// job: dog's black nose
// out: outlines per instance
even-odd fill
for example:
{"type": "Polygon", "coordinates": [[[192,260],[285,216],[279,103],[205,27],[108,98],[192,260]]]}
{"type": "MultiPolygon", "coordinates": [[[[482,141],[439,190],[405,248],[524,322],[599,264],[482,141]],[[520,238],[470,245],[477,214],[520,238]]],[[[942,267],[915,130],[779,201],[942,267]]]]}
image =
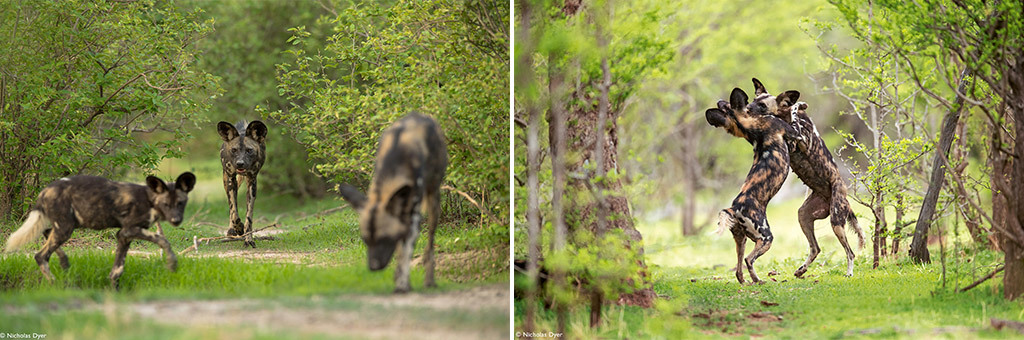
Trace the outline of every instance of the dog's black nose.
{"type": "Polygon", "coordinates": [[[182,222],[182,218],[173,218],[169,221],[172,225],[176,226],[178,225],[182,222]]]}
{"type": "Polygon", "coordinates": [[[241,168],[245,166],[245,164],[246,163],[238,161],[240,162],[236,162],[235,164],[237,168],[241,168]]]}

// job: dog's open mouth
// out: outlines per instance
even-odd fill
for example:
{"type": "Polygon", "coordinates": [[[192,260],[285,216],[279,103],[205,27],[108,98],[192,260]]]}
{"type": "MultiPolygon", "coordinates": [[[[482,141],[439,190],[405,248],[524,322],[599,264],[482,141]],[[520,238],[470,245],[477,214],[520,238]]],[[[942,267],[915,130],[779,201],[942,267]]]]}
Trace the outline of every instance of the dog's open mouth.
{"type": "Polygon", "coordinates": [[[240,174],[242,174],[246,172],[246,170],[244,169],[236,169],[236,172],[240,174]]]}

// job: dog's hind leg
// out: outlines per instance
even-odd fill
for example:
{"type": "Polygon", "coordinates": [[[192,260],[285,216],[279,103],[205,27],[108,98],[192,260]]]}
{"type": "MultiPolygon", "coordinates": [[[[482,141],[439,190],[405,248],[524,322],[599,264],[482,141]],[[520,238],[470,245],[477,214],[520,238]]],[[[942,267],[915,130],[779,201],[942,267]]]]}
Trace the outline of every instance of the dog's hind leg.
{"type": "Polygon", "coordinates": [[[247,209],[246,213],[246,217],[244,225],[245,240],[245,244],[255,249],[255,244],[253,240],[252,230],[253,214],[256,196],[257,196],[257,179],[255,175],[246,177],[246,180],[248,184],[248,188],[246,196],[247,209]]]}
{"type": "Polygon", "coordinates": [[[753,282],[758,283],[762,282],[757,275],[753,266],[755,261],[761,256],[769,250],[772,244],[771,236],[754,240],[754,248],[750,254],[746,257],[745,263],[753,282]]]}
{"type": "Polygon", "coordinates": [[[845,210],[840,213],[833,212],[831,218],[831,222],[834,233],[846,252],[847,262],[847,267],[846,276],[852,276],[855,256],[854,252],[850,246],[845,231],[845,225],[849,215],[845,210]]]}
{"type": "Polygon", "coordinates": [[[794,274],[797,277],[801,277],[808,269],[820,252],[820,248],[816,240],[814,233],[814,221],[825,218],[829,215],[828,202],[821,196],[813,192],[805,201],[798,211],[798,218],[801,229],[807,239],[809,247],[809,254],[807,259],[804,264],[799,267],[794,274]]]}
{"type": "Polygon", "coordinates": [[[435,271],[436,261],[434,257],[435,236],[435,232],[438,226],[440,214],[439,194],[435,192],[427,195],[425,202],[428,208],[429,217],[428,222],[428,240],[426,252],[424,259],[426,266],[425,287],[429,288],[436,287],[434,275],[435,271]]]}
{"type": "MultiPolygon", "coordinates": [[[[61,266],[65,270],[69,269],[70,265],[69,261],[65,253],[61,248],[56,248],[53,253],[57,255],[61,266]]],[[[43,238],[45,240],[49,238],[49,236],[53,229],[52,228],[44,231],[43,238]]]]}
{"type": "MultiPolygon", "coordinates": [[[[53,228],[48,231],[48,236],[39,252],[35,255],[35,259],[42,273],[49,281],[53,281],[54,277],[49,269],[49,260],[51,255],[59,250],[59,249],[70,237],[73,230],[76,225],[74,218],[62,218],[53,220],[53,228]]],[[[58,258],[63,258],[61,262],[62,268],[67,261],[66,255],[62,255],[63,251],[58,252],[58,258]]]]}

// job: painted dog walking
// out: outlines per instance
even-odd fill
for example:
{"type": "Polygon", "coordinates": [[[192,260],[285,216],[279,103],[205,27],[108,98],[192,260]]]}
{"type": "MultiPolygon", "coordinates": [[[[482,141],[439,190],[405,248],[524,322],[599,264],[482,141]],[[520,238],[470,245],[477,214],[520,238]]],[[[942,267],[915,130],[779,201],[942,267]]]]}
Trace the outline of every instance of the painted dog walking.
{"type": "Polygon", "coordinates": [[[732,91],[729,104],[720,100],[717,108],[708,109],[705,114],[708,122],[712,126],[725,128],[729,133],[747,140],[754,146],[753,164],[738,195],[733,201],[731,207],[721,211],[719,215],[719,231],[723,231],[727,228],[732,232],[736,246],[737,256],[736,277],[740,283],[744,283],[743,267],[747,268],[753,282],[761,282],[754,269],[753,265],[757,258],[769,250],[774,239],[766,217],[766,208],[768,203],[780,189],[789,172],[789,154],[785,138],[799,138],[797,131],[778,118],[770,115],[752,115],[748,113],[751,108],[747,104],[747,95],[741,90],[737,88],[732,91]],[[754,240],[754,248],[744,260],[743,254],[747,238],[754,240]]]}
{"type": "Polygon", "coordinates": [[[224,142],[220,153],[224,187],[228,197],[229,207],[229,220],[230,226],[227,232],[227,236],[234,236],[245,235],[245,244],[252,247],[256,247],[251,234],[254,205],[257,193],[257,176],[265,160],[267,128],[262,122],[257,120],[247,124],[244,120],[235,125],[222,121],[218,123],[218,132],[224,142]],[[246,219],[243,226],[238,214],[237,194],[238,188],[238,175],[247,181],[248,187],[246,198],[246,219]]]}
{"type": "Polygon", "coordinates": [[[424,260],[426,264],[425,287],[434,287],[434,237],[440,214],[440,202],[439,191],[449,161],[443,135],[436,121],[431,118],[415,113],[411,113],[384,130],[379,141],[374,172],[367,195],[348,185],[341,185],[340,193],[359,212],[360,234],[367,247],[369,268],[374,271],[382,269],[390,262],[394,251],[398,248],[398,266],[395,272],[395,292],[408,292],[410,288],[409,276],[413,250],[420,231],[421,207],[428,211],[429,221],[428,243],[424,260]]]}
{"type": "Polygon", "coordinates": [[[196,179],[192,173],[186,172],[169,184],[154,176],[147,177],[145,185],[112,181],[105,178],[93,176],[76,176],[58,179],[42,190],[22,226],[7,239],[6,251],[14,251],[43,234],[46,239],[41,250],[35,255],[35,259],[45,277],[52,282],[54,278],[49,269],[50,254],[56,253],[64,270],[70,266],[66,255],[60,248],[71,236],[74,229],[82,227],[98,230],[113,228],[121,228],[116,235],[118,243],[114,265],[109,275],[111,286],[117,288],[119,278],[124,270],[125,258],[131,241],[136,239],[149,241],[159,245],[167,256],[167,267],[172,271],[176,270],[177,264],[176,256],[169,243],[163,236],[148,230],[151,224],[160,220],[165,220],[176,226],[181,223],[188,198],[187,194],[193,189],[196,179]]]}

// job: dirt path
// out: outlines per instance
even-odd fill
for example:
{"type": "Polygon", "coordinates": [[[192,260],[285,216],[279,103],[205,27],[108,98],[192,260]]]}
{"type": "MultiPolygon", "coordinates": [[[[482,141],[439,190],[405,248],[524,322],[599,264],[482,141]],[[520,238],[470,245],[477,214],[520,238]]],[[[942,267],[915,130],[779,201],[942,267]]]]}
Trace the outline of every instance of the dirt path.
{"type": "Polygon", "coordinates": [[[189,327],[236,328],[279,333],[301,338],[303,334],[320,334],[332,336],[379,339],[499,339],[508,337],[509,301],[508,284],[496,284],[457,291],[433,293],[412,293],[400,295],[374,296],[357,295],[326,298],[315,297],[302,301],[287,301],[244,299],[197,301],[164,301],[128,304],[130,313],[160,323],[189,327]]]}

